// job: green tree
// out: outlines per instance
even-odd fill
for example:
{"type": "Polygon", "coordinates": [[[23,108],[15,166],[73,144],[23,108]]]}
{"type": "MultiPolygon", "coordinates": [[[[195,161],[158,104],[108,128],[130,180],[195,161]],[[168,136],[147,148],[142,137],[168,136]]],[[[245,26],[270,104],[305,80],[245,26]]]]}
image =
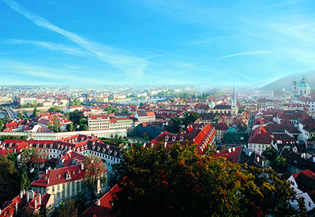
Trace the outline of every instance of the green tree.
{"type": "Polygon", "coordinates": [[[199,155],[195,145],[181,147],[181,145],[177,144],[166,150],[162,144],[149,148],[137,147],[124,153],[124,161],[114,167],[112,185],[120,180],[119,185],[121,189],[117,194],[117,198],[114,203],[114,209],[119,210],[121,216],[149,216],[153,213],[157,216],[255,216],[271,214],[280,215],[291,215],[297,212],[289,207],[289,201],[295,198],[295,192],[286,181],[282,181],[278,175],[271,169],[264,171],[254,168],[231,163],[224,158],[215,158],[211,156],[203,156],[199,155]]]}
{"type": "Polygon", "coordinates": [[[194,123],[200,116],[200,114],[196,112],[194,112],[190,114],[185,118],[185,125],[187,128],[187,125],[191,124],[189,123],[194,123]]]}
{"type": "Polygon", "coordinates": [[[60,125],[59,121],[55,115],[53,123],[53,131],[55,132],[59,132],[58,126],[60,125]]]}
{"type": "Polygon", "coordinates": [[[276,171],[280,173],[287,172],[287,159],[282,157],[277,156],[271,163],[271,167],[276,170],[276,171]]]}
{"type": "Polygon", "coordinates": [[[169,131],[171,133],[178,133],[180,129],[180,125],[181,121],[178,117],[173,117],[169,122],[167,127],[167,131],[169,131]]]}
{"type": "Polygon", "coordinates": [[[4,119],[0,118],[0,130],[1,132],[4,126],[3,120],[4,119]]]}
{"type": "Polygon", "coordinates": [[[37,111],[37,106],[35,106],[33,110],[32,117],[36,117],[38,115],[39,111],[38,109],[37,111]]]}
{"type": "Polygon", "coordinates": [[[7,154],[7,158],[13,162],[15,163],[16,161],[16,154],[15,154],[12,152],[11,152],[7,154]]]}
{"type": "Polygon", "coordinates": [[[10,200],[19,193],[20,189],[20,179],[18,171],[16,170],[14,166],[14,162],[10,161],[5,155],[0,155],[0,204],[3,204],[5,201],[10,200]]]}
{"type": "Polygon", "coordinates": [[[39,157],[38,150],[34,148],[26,148],[22,151],[20,159],[18,163],[18,167],[22,169],[24,169],[28,172],[31,167],[35,165],[33,164],[36,163],[39,157]]]}
{"type": "Polygon", "coordinates": [[[20,119],[24,119],[22,118],[24,117],[22,113],[18,113],[17,115],[20,119]]]}
{"type": "Polygon", "coordinates": [[[23,170],[22,174],[21,172],[21,178],[20,189],[22,192],[23,188],[26,192],[27,191],[30,185],[30,181],[25,170],[23,170]]]}
{"type": "Polygon", "coordinates": [[[95,191],[98,191],[97,186],[98,188],[98,181],[100,185],[101,183],[101,181],[107,181],[102,178],[106,177],[105,173],[107,170],[105,165],[102,160],[98,157],[94,155],[89,155],[89,156],[85,158],[83,162],[84,164],[85,174],[83,180],[92,195],[93,195],[95,191]]]}
{"type": "Polygon", "coordinates": [[[56,216],[59,217],[77,217],[78,215],[78,210],[76,206],[75,205],[75,201],[73,199],[69,198],[70,199],[66,200],[64,204],[57,210],[56,211],[56,216]]]}
{"type": "Polygon", "coordinates": [[[269,161],[273,161],[277,156],[277,151],[272,147],[267,147],[266,150],[265,149],[262,153],[262,157],[263,156],[269,160],[269,161]]]}
{"type": "Polygon", "coordinates": [[[74,127],[72,123],[71,123],[67,125],[67,131],[74,131],[74,127]]]}

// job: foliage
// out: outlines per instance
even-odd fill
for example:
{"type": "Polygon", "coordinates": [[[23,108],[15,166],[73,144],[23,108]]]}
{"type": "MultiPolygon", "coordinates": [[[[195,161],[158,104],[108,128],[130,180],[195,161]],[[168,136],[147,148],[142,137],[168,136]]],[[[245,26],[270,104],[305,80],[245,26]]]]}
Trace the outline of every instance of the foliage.
{"type": "Polygon", "coordinates": [[[200,116],[200,114],[196,112],[194,112],[192,113],[187,115],[187,117],[185,119],[185,125],[187,128],[187,125],[191,124],[189,123],[194,123],[200,116]]]}
{"type": "Polygon", "coordinates": [[[0,118],[0,132],[2,130],[4,126],[4,122],[2,118],[0,118]]]}
{"type": "Polygon", "coordinates": [[[124,109],[123,107],[122,113],[129,113],[129,110],[125,107],[124,109]]]}
{"type": "Polygon", "coordinates": [[[20,189],[20,184],[19,182],[20,180],[18,171],[16,170],[14,166],[14,162],[10,161],[5,155],[0,155],[0,204],[3,204],[6,200],[10,200],[19,193],[20,189]]]}
{"type": "Polygon", "coordinates": [[[78,215],[78,210],[75,205],[75,201],[73,199],[69,198],[66,202],[65,200],[64,206],[63,204],[57,211],[56,209],[56,217],[77,217],[78,215]]]}
{"type": "Polygon", "coordinates": [[[66,129],[68,130],[66,131],[74,131],[75,130],[73,125],[71,122],[70,124],[68,124],[66,129]]]}
{"type": "Polygon", "coordinates": [[[25,170],[23,170],[22,174],[21,172],[21,177],[20,190],[21,192],[24,188],[25,191],[27,191],[30,185],[30,181],[25,170]]]}
{"type": "Polygon", "coordinates": [[[287,159],[282,157],[277,156],[271,163],[271,167],[277,171],[277,172],[281,173],[283,172],[287,172],[287,159]]]}
{"type": "Polygon", "coordinates": [[[33,164],[35,164],[39,157],[38,150],[34,148],[26,148],[22,151],[19,162],[18,163],[18,167],[22,169],[25,169],[28,173],[30,168],[33,164]]]}
{"type": "Polygon", "coordinates": [[[73,101],[70,100],[69,105],[72,106],[77,105],[81,105],[81,103],[80,99],[76,99],[73,101]]]}
{"type": "Polygon", "coordinates": [[[181,121],[178,117],[172,117],[170,121],[168,122],[167,131],[171,133],[178,133],[180,129],[180,125],[181,121]]]}
{"type": "Polygon", "coordinates": [[[36,108],[38,107],[36,105],[33,110],[32,117],[36,117],[40,111],[36,108]]]}
{"type": "Polygon", "coordinates": [[[270,162],[271,167],[276,170],[276,171],[280,173],[282,172],[286,172],[287,170],[287,160],[285,158],[277,156],[277,151],[272,147],[267,147],[266,150],[263,151],[262,155],[267,158],[270,162]]]}
{"type": "Polygon", "coordinates": [[[97,189],[97,183],[104,175],[104,174],[107,170],[105,165],[102,160],[98,157],[94,155],[89,155],[89,156],[85,158],[83,162],[84,164],[85,174],[83,180],[92,195],[97,189]]]}
{"type": "Polygon", "coordinates": [[[24,115],[22,113],[18,113],[17,116],[21,119],[23,119],[24,115]]]}
{"type": "Polygon", "coordinates": [[[277,156],[277,151],[272,147],[268,147],[262,152],[262,156],[263,156],[269,160],[269,161],[273,161],[277,156]]]}
{"type": "Polygon", "coordinates": [[[253,167],[242,166],[238,164],[231,163],[224,158],[215,158],[211,156],[203,156],[199,155],[195,145],[182,147],[178,144],[172,147],[167,151],[162,144],[149,148],[138,147],[125,152],[124,161],[114,167],[115,172],[112,176],[112,185],[120,180],[119,185],[122,189],[117,194],[117,198],[114,203],[114,209],[118,210],[121,216],[149,216],[153,213],[157,216],[255,216],[271,214],[287,216],[296,213],[289,205],[289,200],[295,199],[295,192],[286,181],[282,181],[278,175],[272,170],[268,169],[264,171],[253,167]]]}
{"type": "Polygon", "coordinates": [[[52,113],[59,112],[64,112],[62,111],[60,106],[56,106],[54,107],[49,108],[48,112],[54,112],[52,113]]]}

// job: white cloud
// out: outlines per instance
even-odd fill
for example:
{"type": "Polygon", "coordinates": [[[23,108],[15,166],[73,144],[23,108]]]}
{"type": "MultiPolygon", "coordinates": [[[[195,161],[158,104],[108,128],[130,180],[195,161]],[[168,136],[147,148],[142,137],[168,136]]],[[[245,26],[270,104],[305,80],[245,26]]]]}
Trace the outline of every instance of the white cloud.
{"type": "MultiPolygon", "coordinates": [[[[149,62],[147,60],[137,57],[138,56],[127,55],[113,48],[108,46],[95,43],[88,40],[76,34],[72,33],[57,26],[53,24],[47,20],[36,14],[28,10],[24,9],[21,5],[14,1],[10,0],[3,0],[10,8],[19,13],[25,17],[30,20],[36,25],[60,34],[64,36],[79,46],[97,57],[101,60],[109,64],[113,67],[121,70],[127,74],[133,76],[137,77],[143,75],[144,70],[149,62]]],[[[42,46],[49,49],[47,46],[42,44],[42,46]]]]}
{"type": "Polygon", "coordinates": [[[234,54],[223,56],[216,59],[222,59],[234,57],[239,56],[253,55],[257,55],[267,53],[271,52],[270,51],[264,50],[261,50],[257,51],[246,52],[236,53],[234,54]]]}
{"type": "Polygon", "coordinates": [[[69,54],[81,56],[86,55],[90,55],[89,53],[81,49],[73,47],[60,44],[53,43],[47,42],[38,41],[24,40],[19,40],[13,39],[8,41],[9,43],[18,44],[29,44],[43,48],[50,50],[61,51],[69,54]]]}
{"type": "Polygon", "coordinates": [[[0,67],[1,71],[11,74],[17,74],[27,76],[48,79],[52,79],[51,83],[57,81],[58,79],[60,83],[65,83],[65,81],[73,83],[74,82],[88,83],[99,84],[105,84],[104,80],[90,78],[88,73],[80,71],[77,69],[69,69],[69,67],[63,68],[50,68],[36,65],[28,64],[23,62],[7,60],[8,59],[0,59],[0,67]]]}

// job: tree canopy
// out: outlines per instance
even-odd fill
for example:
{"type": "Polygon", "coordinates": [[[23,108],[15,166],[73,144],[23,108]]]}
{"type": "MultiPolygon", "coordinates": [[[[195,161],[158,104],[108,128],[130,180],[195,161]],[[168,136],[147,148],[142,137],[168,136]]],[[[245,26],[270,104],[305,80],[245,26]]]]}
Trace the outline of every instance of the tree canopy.
{"type": "Polygon", "coordinates": [[[151,216],[153,212],[155,216],[253,216],[266,215],[271,213],[277,215],[290,215],[295,213],[296,211],[290,207],[289,199],[290,200],[295,198],[295,192],[290,188],[290,184],[281,180],[272,169],[266,169],[264,172],[260,169],[255,168],[229,162],[224,158],[215,158],[211,156],[203,156],[199,155],[195,145],[182,147],[178,144],[166,150],[163,145],[157,145],[152,148],[146,148],[140,147],[132,149],[125,153],[124,160],[118,165],[114,167],[114,171],[112,185],[120,179],[119,185],[122,189],[117,194],[117,198],[114,203],[114,209],[118,210],[121,216],[151,216]]]}
{"type": "Polygon", "coordinates": [[[84,164],[85,174],[83,180],[86,185],[92,194],[99,189],[97,189],[98,182],[105,181],[107,181],[102,178],[104,178],[104,174],[107,170],[105,165],[102,160],[98,157],[94,155],[89,155],[89,156],[85,158],[83,162],[84,164]]]}
{"type": "MultiPolygon", "coordinates": [[[[20,179],[18,171],[14,168],[14,163],[5,156],[4,155],[0,155],[0,204],[2,205],[6,200],[10,200],[19,193],[22,187],[20,184],[20,179]]],[[[23,187],[25,186],[24,184],[23,187]]]]}

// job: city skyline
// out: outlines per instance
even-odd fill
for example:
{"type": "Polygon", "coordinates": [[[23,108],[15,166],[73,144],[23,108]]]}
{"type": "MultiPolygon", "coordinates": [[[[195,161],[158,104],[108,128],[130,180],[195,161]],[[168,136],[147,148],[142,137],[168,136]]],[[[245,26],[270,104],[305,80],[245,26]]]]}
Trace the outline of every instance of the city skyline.
{"type": "Polygon", "coordinates": [[[295,0],[284,2],[256,1],[229,2],[187,1],[128,1],[119,2],[111,1],[94,1],[89,6],[86,2],[68,1],[22,1],[0,0],[1,18],[7,22],[0,22],[0,75],[6,84],[33,85],[73,84],[77,85],[148,84],[208,84],[213,86],[228,85],[247,86],[251,85],[262,86],[282,77],[295,73],[315,70],[314,54],[315,18],[312,12],[315,5],[310,1],[295,0]]]}

